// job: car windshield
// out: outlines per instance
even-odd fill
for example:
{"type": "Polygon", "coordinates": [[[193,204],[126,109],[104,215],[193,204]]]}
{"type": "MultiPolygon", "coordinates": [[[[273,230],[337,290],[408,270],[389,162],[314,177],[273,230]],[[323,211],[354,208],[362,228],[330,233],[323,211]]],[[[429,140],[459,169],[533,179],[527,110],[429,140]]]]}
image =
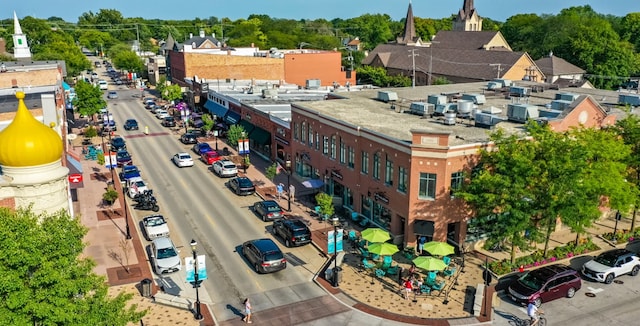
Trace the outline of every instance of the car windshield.
{"type": "Polygon", "coordinates": [[[165,222],[163,218],[159,217],[154,217],[156,218],[148,219],[147,221],[147,225],[150,226],[157,226],[165,224],[165,222]]]}
{"type": "Polygon", "coordinates": [[[130,158],[130,156],[128,152],[118,152],[117,155],[118,158],[130,158]]]}
{"type": "Polygon", "coordinates": [[[238,181],[239,185],[243,187],[252,187],[253,185],[251,181],[249,179],[245,178],[239,178],[238,181]]]}
{"type": "Polygon", "coordinates": [[[595,258],[594,260],[599,263],[606,266],[613,267],[615,264],[617,260],[616,256],[603,254],[595,258]]]}
{"type": "Polygon", "coordinates": [[[544,280],[538,278],[536,274],[531,272],[526,274],[519,279],[520,282],[527,287],[537,291],[537,290],[541,289],[544,284],[544,280]]]}
{"type": "Polygon", "coordinates": [[[167,117],[166,116],[165,121],[174,121],[174,118],[172,117],[167,117]]]}
{"type": "Polygon", "coordinates": [[[280,251],[270,251],[265,253],[265,261],[269,261],[280,260],[284,258],[282,252],[280,251]]]}
{"type": "Polygon", "coordinates": [[[237,167],[233,164],[225,164],[224,167],[226,169],[234,169],[237,167]]]}
{"type": "Polygon", "coordinates": [[[144,182],[142,181],[136,181],[134,185],[136,187],[144,187],[146,186],[144,182]]]}
{"type": "Polygon", "coordinates": [[[184,154],[182,155],[181,155],[178,157],[182,160],[187,160],[191,159],[190,155],[184,154]]]}
{"type": "Polygon", "coordinates": [[[164,248],[158,249],[157,259],[164,259],[173,257],[177,256],[177,254],[176,250],[172,247],[168,248],[164,248]]]}
{"type": "Polygon", "coordinates": [[[271,203],[266,203],[265,206],[267,210],[267,211],[272,212],[277,212],[281,210],[279,206],[275,204],[271,203]]]}

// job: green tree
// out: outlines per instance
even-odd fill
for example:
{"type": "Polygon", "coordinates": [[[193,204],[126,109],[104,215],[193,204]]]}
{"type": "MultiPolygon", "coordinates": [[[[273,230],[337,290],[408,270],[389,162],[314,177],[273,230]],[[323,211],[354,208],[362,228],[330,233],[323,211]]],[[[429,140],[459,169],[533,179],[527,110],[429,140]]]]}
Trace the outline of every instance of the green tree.
{"type": "MultiPolygon", "coordinates": [[[[631,154],[627,163],[628,169],[628,175],[627,180],[635,186],[636,190],[640,189],[640,117],[630,114],[623,119],[616,122],[615,132],[622,137],[622,139],[631,149],[631,154]]],[[[630,229],[634,231],[636,224],[636,217],[638,209],[640,205],[640,197],[636,197],[636,201],[633,205],[633,209],[630,229]]]]}
{"type": "Polygon", "coordinates": [[[74,106],[76,107],[79,113],[85,116],[91,116],[95,118],[95,114],[99,112],[102,109],[106,107],[106,102],[103,97],[103,93],[98,86],[92,84],[81,80],[77,83],[75,88],[77,97],[73,101],[74,106]]]}
{"type": "Polygon", "coordinates": [[[144,64],[141,58],[133,51],[130,50],[117,53],[115,56],[111,57],[113,63],[115,67],[122,70],[126,70],[130,72],[134,72],[141,73],[144,68],[144,64]]]}
{"type": "Polygon", "coordinates": [[[80,32],[78,39],[79,43],[83,46],[91,50],[96,51],[105,51],[118,42],[112,36],[112,35],[106,32],[95,30],[85,30],[80,32]]]}
{"type": "Polygon", "coordinates": [[[50,215],[37,215],[29,210],[18,209],[17,212],[3,206],[0,210],[0,245],[3,249],[0,253],[0,298],[0,315],[6,325],[125,325],[139,321],[147,311],[137,311],[137,305],[127,306],[132,294],[121,294],[110,298],[104,278],[93,273],[95,263],[89,259],[81,257],[86,244],[82,241],[88,230],[76,219],[63,212],[50,215]]]}
{"type": "Polygon", "coordinates": [[[176,84],[175,84],[164,87],[161,94],[163,99],[167,101],[172,102],[174,101],[182,98],[182,91],[180,86],[176,84]]]}
{"type": "Polygon", "coordinates": [[[335,212],[335,208],[333,202],[333,197],[323,192],[319,193],[315,196],[316,201],[320,207],[320,214],[324,217],[323,219],[329,218],[329,217],[333,216],[335,212]]]}
{"type": "Polygon", "coordinates": [[[265,175],[269,180],[273,181],[275,177],[277,174],[277,163],[273,163],[273,164],[266,168],[265,175]]]}
{"type": "Polygon", "coordinates": [[[163,77],[160,77],[156,85],[156,90],[161,97],[165,90],[168,85],[168,84],[167,80],[165,76],[161,76],[163,77]]]}
{"type": "Polygon", "coordinates": [[[243,134],[247,137],[246,132],[243,126],[236,124],[230,127],[227,133],[227,140],[231,146],[236,147],[238,144],[238,140],[243,138],[243,134]]]}

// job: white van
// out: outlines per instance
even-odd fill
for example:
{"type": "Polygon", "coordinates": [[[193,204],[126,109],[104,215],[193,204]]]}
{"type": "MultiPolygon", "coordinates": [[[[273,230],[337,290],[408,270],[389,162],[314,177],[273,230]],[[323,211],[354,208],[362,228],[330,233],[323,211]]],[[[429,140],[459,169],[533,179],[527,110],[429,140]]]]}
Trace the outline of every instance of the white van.
{"type": "Polygon", "coordinates": [[[104,80],[99,80],[98,82],[100,90],[107,90],[108,88],[108,82],[104,80]]]}

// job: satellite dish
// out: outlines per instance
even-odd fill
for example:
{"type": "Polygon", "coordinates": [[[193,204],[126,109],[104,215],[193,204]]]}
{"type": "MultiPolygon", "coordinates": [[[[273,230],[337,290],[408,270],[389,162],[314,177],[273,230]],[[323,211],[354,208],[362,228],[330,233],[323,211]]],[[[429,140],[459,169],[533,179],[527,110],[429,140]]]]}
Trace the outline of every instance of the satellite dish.
{"type": "Polygon", "coordinates": [[[67,137],[67,139],[72,140],[73,140],[77,139],[78,135],[76,134],[70,133],[72,134],[68,134],[67,137]]]}

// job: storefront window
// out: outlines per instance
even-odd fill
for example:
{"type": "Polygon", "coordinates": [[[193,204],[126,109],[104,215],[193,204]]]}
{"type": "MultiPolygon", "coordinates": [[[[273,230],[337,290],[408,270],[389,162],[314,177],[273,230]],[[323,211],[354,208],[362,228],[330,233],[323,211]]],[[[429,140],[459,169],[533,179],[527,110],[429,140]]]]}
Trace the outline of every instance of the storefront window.
{"type": "Polygon", "coordinates": [[[406,193],[407,189],[407,180],[408,176],[406,168],[402,167],[399,167],[399,173],[398,190],[399,192],[406,193]]]}
{"type": "Polygon", "coordinates": [[[382,227],[387,230],[390,228],[391,220],[391,214],[390,210],[378,203],[376,201],[374,204],[374,216],[373,220],[377,223],[382,227]]]}
{"type": "Polygon", "coordinates": [[[344,187],[345,191],[343,192],[344,194],[343,201],[344,199],[343,205],[350,208],[353,208],[354,199],[353,198],[353,193],[350,188],[348,188],[344,187]]]}
{"type": "Polygon", "coordinates": [[[313,137],[313,129],[311,125],[309,125],[308,128],[308,145],[309,147],[313,147],[313,142],[314,144],[313,137]]]}
{"type": "Polygon", "coordinates": [[[355,165],[355,151],[353,147],[348,147],[348,167],[353,169],[355,165]]]}
{"type": "Polygon", "coordinates": [[[366,174],[370,173],[369,172],[369,153],[365,151],[362,151],[361,156],[362,157],[361,164],[361,173],[366,174]]]}
{"type": "Polygon", "coordinates": [[[380,180],[380,155],[379,153],[375,153],[373,157],[373,178],[376,180],[380,180]]]}
{"type": "Polygon", "coordinates": [[[346,146],[344,142],[341,137],[339,147],[340,145],[340,163],[345,165],[347,157],[346,152],[346,146]]]}
{"type": "Polygon", "coordinates": [[[330,153],[330,158],[334,160],[336,159],[336,137],[334,134],[332,137],[331,135],[330,153]]]}
{"type": "Polygon", "coordinates": [[[361,214],[369,218],[373,217],[372,216],[371,214],[372,212],[372,205],[371,207],[372,202],[370,198],[363,195],[361,195],[361,214]]]}
{"type": "Polygon", "coordinates": [[[306,141],[307,132],[306,129],[306,122],[302,122],[301,125],[301,137],[300,141],[304,144],[306,141]]]}

